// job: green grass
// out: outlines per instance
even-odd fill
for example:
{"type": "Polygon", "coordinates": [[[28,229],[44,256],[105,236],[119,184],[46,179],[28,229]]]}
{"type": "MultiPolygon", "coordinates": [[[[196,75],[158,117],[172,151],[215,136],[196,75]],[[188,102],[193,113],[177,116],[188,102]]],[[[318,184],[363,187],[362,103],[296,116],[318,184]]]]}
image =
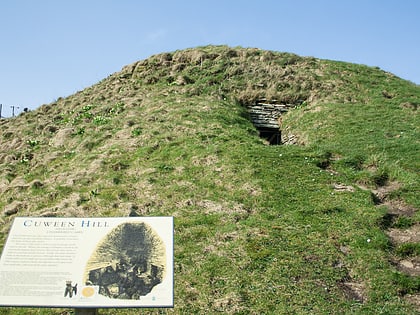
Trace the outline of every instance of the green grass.
{"type": "MultiPolygon", "coordinates": [[[[15,150],[18,157],[28,150],[35,156],[27,163],[0,164],[3,179],[8,182],[22,178],[27,182],[38,180],[45,184],[40,188],[20,188],[10,185],[0,198],[0,206],[17,199],[28,204],[19,215],[36,215],[47,209],[54,209],[59,215],[126,216],[133,205],[141,215],[173,215],[175,219],[175,309],[141,310],[147,314],[415,314],[417,310],[404,298],[410,294],[419,294],[418,278],[402,274],[390,262],[393,257],[412,257],[419,254],[416,244],[394,246],[385,234],[387,210],[384,206],[378,207],[371,192],[396,181],[400,186],[387,197],[418,209],[419,169],[418,153],[419,119],[412,107],[403,104],[419,102],[420,92],[417,87],[375,68],[259,50],[211,46],[154,56],[133,66],[136,70],[116,74],[81,92],[40,109],[45,124],[55,124],[59,129],[74,128],[59,147],[48,145],[56,135],[41,128],[40,135],[15,150]],[[245,105],[261,96],[297,105],[283,119],[284,131],[297,135],[300,145],[267,146],[259,137],[246,112],[245,105]],[[363,289],[362,300],[351,298],[342,288],[353,282],[363,289]],[[336,191],[335,184],[351,186],[353,191],[336,191]]],[[[67,314],[61,309],[17,309],[1,308],[0,314],[67,314]]],[[[418,214],[397,218],[392,223],[392,228],[408,228],[420,222],[418,214]]],[[[21,116],[20,130],[8,123],[4,132],[23,133],[35,126],[23,124],[39,112],[32,112],[21,116]]],[[[139,310],[101,310],[99,314],[138,314],[139,310]]],[[[11,217],[2,217],[6,226],[10,225],[11,217]]],[[[2,243],[7,234],[2,232],[2,243]]]]}

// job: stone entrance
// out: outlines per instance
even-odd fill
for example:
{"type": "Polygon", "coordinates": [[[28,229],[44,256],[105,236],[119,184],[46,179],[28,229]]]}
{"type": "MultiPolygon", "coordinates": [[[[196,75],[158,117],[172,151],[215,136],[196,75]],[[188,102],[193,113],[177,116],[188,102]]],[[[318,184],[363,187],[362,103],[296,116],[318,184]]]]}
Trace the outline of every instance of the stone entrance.
{"type": "Polygon", "coordinates": [[[259,136],[264,139],[268,141],[270,145],[278,145],[282,144],[281,139],[281,130],[278,128],[258,128],[259,132],[259,136]]]}
{"type": "Polygon", "coordinates": [[[261,138],[266,139],[270,145],[278,145],[282,144],[281,137],[281,130],[282,126],[281,119],[281,115],[287,112],[291,108],[295,107],[295,105],[289,104],[279,104],[277,100],[258,99],[254,104],[246,106],[250,115],[250,119],[259,132],[261,138]]]}

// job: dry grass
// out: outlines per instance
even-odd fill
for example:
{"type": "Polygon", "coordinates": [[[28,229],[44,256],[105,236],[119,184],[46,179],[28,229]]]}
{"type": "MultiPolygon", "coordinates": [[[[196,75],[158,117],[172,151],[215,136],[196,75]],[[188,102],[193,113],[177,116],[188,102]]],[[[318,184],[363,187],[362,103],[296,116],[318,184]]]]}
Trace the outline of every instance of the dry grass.
{"type": "MultiPolygon", "coordinates": [[[[0,178],[1,240],[3,244],[13,216],[126,216],[134,209],[140,215],[173,215],[175,219],[175,290],[176,304],[174,310],[143,310],[149,314],[165,313],[226,314],[339,314],[376,314],[380,312],[414,314],[416,309],[402,298],[415,301],[419,291],[418,278],[403,273],[398,264],[418,258],[398,256],[398,246],[392,245],[394,236],[415,235],[418,224],[418,118],[416,110],[420,91],[417,87],[375,68],[250,48],[210,46],[159,54],[127,66],[89,88],[14,118],[0,121],[0,178]],[[298,145],[268,146],[259,138],[244,106],[262,98],[290,105],[295,108],[283,117],[283,137],[298,145]]],[[[67,310],[21,310],[2,308],[0,314],[66,314],[67,310]]],[[[138,310],[102,310],[101,314],[137,314],[138,310]]],[[[400,248],[406,253],[416,248],[400,248]]]]}

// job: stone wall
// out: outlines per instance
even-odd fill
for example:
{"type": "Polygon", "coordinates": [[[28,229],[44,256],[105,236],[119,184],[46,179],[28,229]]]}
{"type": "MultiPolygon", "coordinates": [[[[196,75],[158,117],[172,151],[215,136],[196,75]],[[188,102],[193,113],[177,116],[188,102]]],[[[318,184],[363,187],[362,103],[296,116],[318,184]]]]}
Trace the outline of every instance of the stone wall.
{"type": "Polygon", "coordinates": [[[250,115],[250,118],[256,128],[259,129],[263,128],[266,129],[281,129],[281,115],[286,112],[290,109],[295,107],[295,105],[289,104],[277,104],[276,100],[268,101],[266,99],[262,99],[257,101],[252,105],[248,105],[247,108],[250,115]]]}

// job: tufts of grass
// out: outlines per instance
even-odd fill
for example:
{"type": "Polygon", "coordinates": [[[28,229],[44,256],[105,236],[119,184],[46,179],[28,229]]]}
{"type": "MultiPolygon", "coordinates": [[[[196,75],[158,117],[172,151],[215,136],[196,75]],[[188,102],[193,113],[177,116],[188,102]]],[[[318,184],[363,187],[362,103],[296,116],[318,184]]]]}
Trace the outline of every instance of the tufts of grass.
{"type": "MultiPolygon", "coordinates": [[[[387,216],[385,205],[378,207],[372,200],[372,190],[384,189],[396,182],[399,188],[386,196],[391,200],[399,200],[415,208],[419,206],[418,118],[413,105],[419,97],[418,88],[375,68],[255,49],[209,46],[157,55],[129,66],[85,90],[17,118],[28,121],[17,126],[2,122],[1,152],[0,169],[1,207],[15,200],[21,201],[31,214],[38,215],[47,209],[56,209],[60,215],[106,216],[125,216],[134,208],[138,214],[147,216],[170,215],[175,216],[175,309],[142,309],[145,314],[169,313],[174,314],[416,314],[415,307],[402,300],[405,295],[419,293],[417,278],[398,273],[390,262],[397,252],[400,258],[417,255],[418,249],[413,243],[394,248],[383,230],[390,228],[404,228],[419,223],[418,214],[398,218],[387,216]],[[283,117],[283,129],[296,136],[298,145],[268,146],[258,136],[245,107],[260,98],[264,98],[295,106],[283,117]],[[43,183],[43,187],[28,187],[35,179],[43,183]],[[39,130],[37,137],[33,138],[33,130],[39,130]],[[337,186],[350,188],[337,191],[337,186]],[[8,143],[14,139],[13,149],[8,143]]],[[[68,310],[1,308],[0,314],[65,314],[68,310]]],[[[136,309],[103,309],[100,314],[138,314],[136,309]]],[[[6,228],[12,217],[2,216],[6,228]]]]}

